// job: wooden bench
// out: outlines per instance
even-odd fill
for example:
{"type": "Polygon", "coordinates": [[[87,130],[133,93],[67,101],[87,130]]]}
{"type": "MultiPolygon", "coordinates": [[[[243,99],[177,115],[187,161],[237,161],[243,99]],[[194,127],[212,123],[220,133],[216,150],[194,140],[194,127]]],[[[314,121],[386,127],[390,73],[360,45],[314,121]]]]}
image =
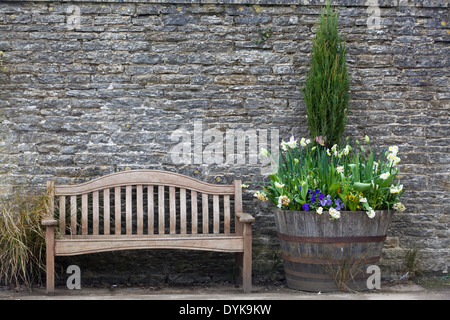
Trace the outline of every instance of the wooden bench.
{"type": "Polygon", "coordinates": [[[110,174],[78,185],[56,185],[51,180],[46,184],[50,195],[48,215],[41,223],[46,227],[46,249],[47,293],[54,293],[54,256],[67,256],[109,251],[139,249],[187,249],[236,253],[236,280],[243,285],[244,292],[251,292],[252,262],[252,239],[251,224],[255,219],[249,214],[243,213],[242,202],[241,181],[236,180],[233,185],[218,185],[206,183],[190,177],[171,172],[151,170],[131,170],[110,174]]]}

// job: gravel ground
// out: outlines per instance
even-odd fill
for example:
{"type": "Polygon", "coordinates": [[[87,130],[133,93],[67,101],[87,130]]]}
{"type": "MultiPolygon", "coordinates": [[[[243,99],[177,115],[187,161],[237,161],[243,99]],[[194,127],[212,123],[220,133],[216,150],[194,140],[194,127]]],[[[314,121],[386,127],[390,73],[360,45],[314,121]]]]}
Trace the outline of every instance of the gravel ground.
{"type": "Polygon", "coordinates": [[[177,300],[450,300],[450,288],[447,283],[427,287],[411,282],[382,282],[381,289],[362,292],[335,292],[331,293],[307,292],[292,290],[283,285],[277,286],[254,286],[251,294],[244,294],[241,289],[229,284],[178,286],[165,285],[156,287],[148,286],[135,287],[123,285],[111,286],[95,286],[83,287],[78,290],[70,290],[65,287],[57,287],[53,296],[46,295],[45,288],[40,288],[13,290],[0,287],[0,300],[166,300],[170,301],[177,300]]]}

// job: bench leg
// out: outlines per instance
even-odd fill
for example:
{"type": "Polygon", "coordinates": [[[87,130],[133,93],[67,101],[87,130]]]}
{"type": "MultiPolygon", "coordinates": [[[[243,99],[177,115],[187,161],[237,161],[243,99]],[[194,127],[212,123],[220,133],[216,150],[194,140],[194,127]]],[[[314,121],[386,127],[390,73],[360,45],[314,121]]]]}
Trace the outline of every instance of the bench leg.
{"type": "Polygon", "coordinates": [[[245,293],[250,293],[252,289],[252,244],[251,223],[245,223],[243,232],[244,238],[244,252],[240,253],[236,253],[236,279],[237,283],[242,282],[243,289],[245,293]]]}
{"type": "Polygon", "coordinates": [[[52,226],[47,226],[46,231],[46,293],[49,294],[53,294],[54,292],[54,276],[55,272],[54,261],[54,227],[52,226]]]}
{"type": "Polygon", "coordinates": [[[243,265],[242,269],[243,273],[243,288],[245,293],[250,293],[252,288],[252,229],[251,231],[252,226],[251,223],[245,223],[243,232],[244,238],[244,242],[243,265]]]}

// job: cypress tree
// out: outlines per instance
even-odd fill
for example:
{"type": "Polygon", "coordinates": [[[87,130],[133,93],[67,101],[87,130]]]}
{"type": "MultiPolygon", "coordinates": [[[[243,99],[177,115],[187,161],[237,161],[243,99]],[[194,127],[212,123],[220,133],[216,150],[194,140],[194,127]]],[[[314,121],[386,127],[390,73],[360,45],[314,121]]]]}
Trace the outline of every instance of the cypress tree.
{"type": "Polygon", "coordinates": [[[349,88],[349,82],[346,63],[346,51],[345,38],[338,35],[338,14],[337,10],[332,10],[328,0],[326,6],[322,11],[316,33],[316,37],[313,41],[312,52],[312,61],[310,70],[307,74],[305,86],[301,89],[307,109],[307,120],[312,140],[319,136],[326,137],[326,145],[331,146],[339,143],[344,132],[347,120],[348,112],[349,88]]]}

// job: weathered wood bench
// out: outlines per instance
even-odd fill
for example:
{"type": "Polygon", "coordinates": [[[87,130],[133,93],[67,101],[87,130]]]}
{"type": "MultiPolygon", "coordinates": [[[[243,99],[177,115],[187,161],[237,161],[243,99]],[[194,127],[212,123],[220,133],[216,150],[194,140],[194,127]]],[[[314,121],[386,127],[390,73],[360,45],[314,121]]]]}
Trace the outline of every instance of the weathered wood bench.
{"type": "Polygon", "coordinates": [[[218,185],[206,183],[190,177],[171,172],[151,170],[131,170],[110,174],[78,185],[56,185],[51,181],[46,184],[50,195],[48,215],[42,222],[46,229],[46,249],[47,293],[54,293],[54,256],[67,256],[109,251],[139,249],[181,249],[200,250],[236,253],[236,280],[243,285],[244,292],[251,292],[252,262],[252,239],[251,224],[255,219],[249,214],[243,213],[242,202],[241,181],[236,180],[233,185],[218,185]]]}

